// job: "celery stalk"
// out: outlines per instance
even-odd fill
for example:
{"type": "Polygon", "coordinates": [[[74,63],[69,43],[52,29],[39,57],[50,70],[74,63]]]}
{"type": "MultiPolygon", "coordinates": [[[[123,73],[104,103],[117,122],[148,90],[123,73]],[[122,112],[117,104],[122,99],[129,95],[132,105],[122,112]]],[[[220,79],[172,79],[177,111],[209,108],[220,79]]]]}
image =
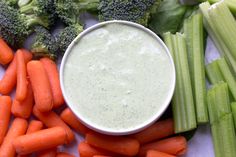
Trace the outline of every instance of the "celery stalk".
{"type": "Polygon", "coordinates": [[[224,81],[224,79],[222,75],[218,66],[217,61],[214,61],[206,65],[206,72],[208,79],[209,80],[211,84],[215,84],[221,82],[219,81],[224,81]]]}
{"type": "Polygon", "coordinates": [[[217,59],[217,62],[222,75],[225,81],[229,86],[230,91],[235,101],[236,99],[236,82],[235,78],[231,72],[224,58],[219,58],[221,59],[217,59]]]}
{"type": "Polygon", "coordinates": [[[236,102],[232,102],[231,104],[231,108],[234,120],[234,125],[236,129],[236,102]]]}
{"type": "Polygon", "coordinates": [[[221,2],[216,3],[210,7],[209,11],[208,9],[209,16],[213,23],[217,31],[217,32],[224,42],[230,51],[234,59],[236,59],[236,46],[235,42],[236,36],[236,22],[228,7],[225,5],[224,1],[219,1],[221,2]]]}
{"type": "Polygon", "coordinates": [[[221,56],[223,56],[225,57],[228,64],[229,64],[230,68],[234,73],[235,76],[236,74],[236,59],[235,61],[229,49],[225,44],[223,40],[219,35],[213,23],[211,18],[209,17],[208,10],[210,8],[210,4],[209,2],[205,2],[199,5],[199,6],[202,13],[204,17],[204,21],[203,19],[204,25],[208,33],[216,46],[219,50],[221,54],[221,56]]]}
{"type": "Polygon", "coordinates": [[[208,117],[206,101],[206,84],[205,79],[204,58],[204,54],[203,25],[203,18],[201,14],[198,13],[192,16],[185,22],[184,27],[184,34],[186,35],[186,39],[188,50],[188,60],[191,78],[192,85],[193,89],[194,99],[195,108],[196,108],[197,121],[199,124],[208,122],[208,117]]]}
{"type": "Polygon", "coordinates": [[[165,33],[164,35],[164,39],[167,46],[171,52],[173,58],[175,63],[176,71],[176,86],[172,102],[172,106],[174,118],[175,126],[175,132],[178,133],[188,131],[193,129],[196,128],[196,120],[194,104],[192,92],[191,82],[190,77],[188,64],[187,57],[186,44],[185,39],[182,34],[177,33],[176,35],[173,35],[169,33],[165,33]]]}
{"type": "Polygon", "coordinates": [[[231,111],[229,100],[228,88],[226,83],[223,82],[215,84],[207,93],[208,106],[211,128],[213,139],[215,153],[216,157],[235,157],[236,155],[236,148],[235,150],[236,142],[236,138],[234,125],[233,121],[233,117],[231,111]]]}
{"type": "MultiPolygon", "coordinates": [[[[236,4],[235,0],[225,0],[225,2],[230,9],[233,14],[236,14],[236,4]]],[[[216,3],[220,1],[221,0],[207,0],[211,3],[216,3]]]]}

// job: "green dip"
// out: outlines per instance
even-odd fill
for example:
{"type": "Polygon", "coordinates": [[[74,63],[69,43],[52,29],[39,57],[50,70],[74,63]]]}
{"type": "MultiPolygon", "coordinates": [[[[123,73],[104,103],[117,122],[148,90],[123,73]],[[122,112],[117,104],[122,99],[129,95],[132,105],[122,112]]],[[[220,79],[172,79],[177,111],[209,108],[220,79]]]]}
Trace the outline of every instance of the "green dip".
{"type": "Polygon", "coordinates": [[[90,126],[99,130],[104,130],[113,132],[117,132],[127,131],[139,128],[149,123],[157,118],[157,113],[161,114],[160,109],[167,104],[172,95],[174,86],[174,80],[175,76],[173,63],[165,48],[159,40],[149,32],[134,26],[121,23],[108,23],[92,30],[82,35],[71,47],[64,61],[63,77],[64,91],[68,103],[71,104],[73,110],[82,121],[90,126]]]}

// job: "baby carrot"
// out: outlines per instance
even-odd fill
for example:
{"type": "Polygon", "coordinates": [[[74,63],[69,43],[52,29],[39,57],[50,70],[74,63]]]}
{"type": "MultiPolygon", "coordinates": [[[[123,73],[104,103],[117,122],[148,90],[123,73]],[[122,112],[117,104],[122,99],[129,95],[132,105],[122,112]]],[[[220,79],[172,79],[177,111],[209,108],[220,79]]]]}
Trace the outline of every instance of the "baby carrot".
{"type": "MultiPolygon", "coordinates": [[[[13,60],[10,64],[6,70],[2,79],[0,82],[0,93],[5,95],[10,93],[12,91],[16,84],[17,80],[16,59],[16,55],[15,55],[13,60]]],[[[24,49],[20,49],[24,52],[24,58],[26,63],[30,60],[32,59],[32,53],[31,53],[24,49]]]]}
{"type": "Polygon", "coordinates": [[[0,64],[4,64],[3,65],[10,63],[13,58],[13,51],[1,37],[0,39],[0,64]]]}
{"type": "Polygon", "coordinates": [[[30,83],[28,83],[27,88],[27,93],[26,98],[22,101],[21,102],[15,99],[13,102],[11,110],[12,114],[17,117],[24,118],[26,119],[30,117],[32,110],[32,109],[34,102],[33,93],[32,88],[30,83]]]}
{"type": "Polygon", "coordinates": [[[175,155],[182,155],[186,152],[187,148],[187,143],[185,137],[181,136],[175,136],[177,137],[173,137],[165,139],[159,141],[146,144],[141,146],[139,151],[138,156],[145,156],[148,150],[155,150],[170,154],[175,155]]]}
{"type": "Polygon", "coordinates": [[[105,135],[97,134],[93,133],[89,132],[91,133],[87,133],[85,138],[87,142],[93,146],[100,148],[116,153],[129,156],[133,156],[137,154],[139,150],[140,145],[138,141],[136,139],[128,137],[109,136],[105,135]]]}
{"type": "Polygon", "coordinates": [[[46,71],[47,75],[48,76],[51,87],[52,94],[53,96],[53,100],[54,108],[60,107],[60,106],[64,104],[64,100],[61,89],[60,84],[59,78],[59,74],[56,63],[52,60],[48,58],[44,57],[46,58],[41,58],[40,60],[42,63],[46,71]]]}
{"type": "Polygon", "coordinates": [[[65,143],[66,139],[66,134],[65,130],[61,127],[52,127],[54,128],[50,128],[42,130],[29,134],[17,137],[13,142],[13,145],[16,150],[17,153],[22,154],[26,154],[41,150],[52,148],[65,143]]]}
{"type": "Polygon", "coordinates": [[[43,150],[37,153],[37,157],[56,157],[57,155],[57,148],[55,147],[56,148],[52,148],[44,150],[43,150]]]}
{"type": "Polygon", "coordinates": [[[28,127],[26,134],[34,133],[35,132],[40,130],[43,129],[43,123],[41,121],[35,120],[31,120],[28,127]]]}
{"type": "Polygon", "coordinates": [[[17,137],[21,135],[25,134],[27,127],[27,121],[24,119],[19,118],[15,118],[13,121],[9,130],[7,133],[6,137],[5,137],[3,142],[0,148],[0,157],[14,157],[16,152],[15,151],[14,147],[13,147],[12,143],[16,138],[17,137]]]}
{"type": "Polygon", "coordinates": [[[58,152],[56,156],[57,157],[75,157],[75,156],[65,152],[58,152]]]}
{"type": "Polygon", "coordinates": [[[95,155],[107,155],[111,156],[114,154],[110,152],[108,152],[108,151],[97,148],[94,147],[90,145],[84,141],[83,141],[79,143],[78,147],[78,151],[81,157],[93,157],[95,155]]]}
{"type": "Polygon", "coordinates": [[[167,120],[160,121],[154,124],[142,131],[133,135],[132,136],[138,140],[141,144],[146,143],[163,138],[174,134],[174,127],[173,120],[171,119],[165,119],[167,120]]]}
{"type": "Polygon", "coordinates": [[[45,70],[41,62],[39,61],[30,61],[27,65],[27,71],[29,76],[33,91],[34,95],[35,105],[41,112],[47,112],[51,110],[53,106],[53,99],[50,86],[50,83],[45,70]]]}
{"type": "Polygon", "coordinates": [[[90,129],[88,128],[79,121],[78,119],[69,108],[66,108],[60,115],[61,119],[71,127],[78,132],[84,135],[90,131],[90,129]]]}
{"type": "Polygon", "coordinates": [[[27,75],[26,72],[26,66],[24,58],[24,54],[23,54],[24,52],[19,49],[18,51],[17,49],[16,56],[17,78],[16,96],[16,100],[21,101],[22,101],[26,98],[27,92],[27,83],[28,83],[26,75],[27,75]]]}
{"type": "Polygon", "coordinates": [[[8,96],[0,96],[0,146],[1,144],[2,143],[4,138],[7,131],[10,120],[11,112],[10,114],[11,102],[11,98],[8,96]]]}
{"type": "Polygon", "coordinates": [[[51,127],[59,126],[65,129],[67,136],[66,144],[70,143],[71,142],[75,139],[73,131],[72,131],[56,113],[52,111],[45,113],[40,112],[35,106],[33,109],[33,111],[34,115],[48,127],[50,128],[51,127]]]}
{"type": "Polygon", "coordinates": [[[177,157],[175,156],[161,152],[154,150],[149,150],[148,152],[147,150],[147,154],[146,157],[177,157]]]}
{"type": "Polygon", "coordinates": [[[99,155],[95,155],[92,157],[111,157],[111,156],[99,155]]]}

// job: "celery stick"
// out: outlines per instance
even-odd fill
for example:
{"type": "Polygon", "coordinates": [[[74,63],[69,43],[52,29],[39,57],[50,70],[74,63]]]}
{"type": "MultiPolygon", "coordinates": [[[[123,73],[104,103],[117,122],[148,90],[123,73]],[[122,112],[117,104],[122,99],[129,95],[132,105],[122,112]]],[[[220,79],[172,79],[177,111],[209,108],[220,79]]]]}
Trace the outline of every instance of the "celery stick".
{"type": "Polygon", "coordinates": [[[236,99],[236,82],[235,78],[231,72],[224,58],[221,58],[217,60],[218,65],[222,75],[225,81],[229,86],[230,91],[235,101],[236,99]]]}
{"type": "Polygon", "coordinates": [[[209,80],[211,84],[215,84],[221,81],[224,81],[224,79],[222,75],[218,66],[217,61],[214,61],[206,65],[206,73],[209,80]]]}
{"type": "MultiPolygon", "coordinates": [[[[235,0],[225,0],[225,2],[230,9],[233,14],[236,14],[236,4],[235,0]]],[[[221,0],[207,0],[211,3],[216,3],[220,1],[221,0]]]]}
{"type": "Polygon", "coordinates": [[[228,7],[225,5],[224,1],[219,1],[221,2],[216,3],[210,7],[209,11],[208,9],[209,16],[213,23],[216,29],[220,36],[223,40],[226,46],[227,46],[231,53],[234,59],[236,59],[236,46],[235,42],[236,36],[236,22],[228,7]],[[223,24],[223,28],[222,26],[223,24]]]}
{"type": "Polygon", "coordinates": [[[232,102],[231,104],[231,108],[234,120],[234,125],[236,129],[236,102],[232,102]]]}
{"type": "Polygon", "coordinates": [[[222,157],[224,156],[223,152],[221,148],[222,148],[222,141],[220,137],[219,138],[220,132],[220,127],[218,123],[215,123],[211,125],[211,130],[212,136],[214,147],[215,157],[222,157]]]}
{"type": "Polygon", "coordinates": [[[209,18],[208,10],[210,7],[210,3],[208,2],[206,2],[199,5],[201,11],[204,17],[204,20],[203,20],[205,28],[216,46],[219,50],[221,54],[221,56],[224,56],[229,65],[231,70],[233,71],[235,76],[236,76],[236,59],[235,61],[230,51],[227,46],[226,46],[224,42],[217,32],[216,28],[215,28],[213,23],[210,17],[209,18]]]}
{"type": "Polygon", "coordinates": [[[175,126],[175,132],[178,133],[188,131],[193,129],[196,128],[196,121],[194,105],[192,93],[191,82],[189,72],[186,50],[186,45],[184,37],[180,34],[174,35],[169,34],[171,33],[165,33],[164,35],[164,39],[169,49],[170,50],[175,63],[176,73],[176,86],[172,102],[172,106],[174,118],[175,126]]]}
{"type": "Polygon", "coordinates": [[[233,117],[231,113],[224,116],[219,120],[220,134],[218,135],[220,139],[221,138],[222,138],[221,142],[221,146],[223,150],[224,157],[236,157],[236,138],[234,125],[233,118],[233,117]]]}

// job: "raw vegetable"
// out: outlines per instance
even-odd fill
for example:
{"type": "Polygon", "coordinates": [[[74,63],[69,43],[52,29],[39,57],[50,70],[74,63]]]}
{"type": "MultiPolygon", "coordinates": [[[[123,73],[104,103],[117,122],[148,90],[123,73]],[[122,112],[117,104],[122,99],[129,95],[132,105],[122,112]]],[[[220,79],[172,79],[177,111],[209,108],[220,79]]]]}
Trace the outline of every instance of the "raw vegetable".
{"type": "Polygon", "coordinates": [[[58,152],[56,155],[56,157],[75,157],[75,156],[65,152],[58,152]]]}
{"type": "Polygon", "coordinates": [[[173,137],[165,139],[151,143],[146,144],[141,146],[139,151],[138,156],[145,156],[148,150],[155,150],[169,154],[176,155],[182,155],[186,153],[187,147],[187,143],[186,139],[182,136],[175,136],[177,137],[173,137]]]}
{"type": "Polygon", "coordinates": [[[155,13],[161,1],[159,0],[146,0],[136,1],[130,0],[122,1],[102,0],[100,0],[99,7],[98,6],[99,14],[99,20],[101,21],[114,20],[123,20],[130,21],[142,24],[142,25],[147,26],[149,22],[150,16],[155,13]]]}
{"type": "Polygon", "coordinates": [[[32,112],[32,110],[34,103],[34,98],[32,88],[30,83],[28,83],[27,88],[27,93],[26,97],[23,101],[19,101],[15,99],[14,100],[12,104],[11,111],[11,112],[14,116],[27,119],[28,118],[29,118],[32,112]]]}
{"type": "Polygon", "coordinates": [[[161,152],[154,150],[149,150],[148,152],[147,150],[147,154],[146,157],[177,157],[175,156],[161,152]]]}
{"type": "Polygon", "coordinates": [[[58,50],[57,50],[59,54],[63,55],[65,52],[67,48],[74,39],[83,31],[83,27],[79,24],[75,24],[68,26],[63,29],[56,37],[56,44],[58,48],[58,50]]]}
{"type": "Polygon", "coordinates": [[[18,0],[18,6],[21,7],[25,5],[30,3],[32,1],[30,0],[18,0]]]}
{"type": "Polygon", "coordinates": [[[29,134],[23,135],[18,137],[13,141],[13,145],[16,150],[17,153],[20,154],[28,154],[33,152],[42,150],[55,147],[59,145],[65,144],[66,140],[66,134],[65,130],[61,127],[55,127],[51,128],[45,129],[29,134]]]}
{"type": "Polygon", "coordinates": [[[57,148],[56,147],[54,148],[46,149],[41,151],[37,153],[37,157],[56,157],[57,155],[57,148]]]}
{"type": "Polygon", "coordinates": [[[44,57],[48,57],[54,59],[56,59],[57,55],[57,48],[56,41],[53,35],[52,36],[48,30],[41,26],[37,26],[35,29],[36,35],[33,43],[31,47],[31,50],[33,54],[36,58],[44,57]]]}
{"type": "Polygon", "coordinates": [[[215,153],[216,157],[232,157],[236,156],[236,152],[235,148],[236,144],[235,130],[233,121],[233,117],[231,111],[230,104],[229,100],[228,87],[226,83],[220,82],[222,83],[215,84],[208,92],[207,99],[208,97],[208,106],[210,121],[213,140],[215,153]]]}
{"type": "Polygon", "coordinates": [[[62,106],[64,104],[64,100],[61,89],[60,84],[59,75],[59,71],[58,71],[56,63],[52,60],[48,58],[41,58],[40,61],[43,65],[48,77],[50,83],[53,99],[53,107],[56,108],[62,106]]]}
{"type": "Polygon", "coordinates": [[[41,121],[35,120],[31,120],[28,127],[26,134],[29,134],[40,130],[43,129],[43,123],[41,121]]]}
{"type": "Polygon", "coordinates": [[[71,110],[69,108],[65,108],[67,109],[64,109],[62,113],[60,115],[61,119],[76,131],[81,134],[84,135],[90,131],[91,131],[91,130],[81,123],[71,110]]]}
{"type": "Polygon", "coordinates": [[[204,41],[203,22],[203,18],[201,14],[197,13],[196,13],[186,20],[184,24],[184,33],[186,37],[188,57],[188,61],[193,92],[194,101],[196,112],[197,123],[199,124],[208,122],[208,116],[206,100],[206,82],[205,78],[204,59],[204,41]]]}
{"type": "Polygon", "coordinates": [[[204,25],[207,30],[208,33],[214,42],[217,47],[220,51],[221,55],[225,57],[227,62],[234,73],[235,76],[236,72],[236,64],[234,46],[235,44],[231,45],[233,41],[228,41],[236,38],[236,31],[234,27],[234,24],[236,27],[236,22],[233,17],[229,10],[224,3],[225,2],[219,2],[213,6],[211,6],[209,2],[205,2],[199,5],[199,6],[202,13],[204,17],[204,25]],[[224,23],[224,27],[222,27],[222,23],[224,23]]]}
{"type": "Polygon", "coordinates": [[[155,123],[149,127],[142,131],[133,135],[132,136],[138,140],[141,144],[147,143],[155,140],[159,140],[159,139],[167,137],[174,134],[174,127],[173,120],[171,119],[167,119],[165,120],[159,121],[156,123],[155,123]]]}
{"type": "MultiPolygon", "coordinates": [[[[10,64],[6,70],[4,75],[3,76],[3,77],[0,82],[0,92],[1,94],[5,94],[5,95],[10,93],[12,91],[16,84],[17,80],[17,74],[16,70],[17,72],[16,65],[16,55],[13,60],[10,64]]],[[[30,61],[32,58],[32,54],[26,50],[24,49],[20,49],[24,52],[24,56],[25,62],[26,62],[30,61]]]]}
{"type": "Polygon", "coordinates": [[[215,84],[220,82],[224,80],[222,75],[218,66],[217,60],[214,61],[206,65],[206,72],[208,79],[209,80],[211,84],[215,84]]]}
{"type": "Polygon", "coordinates": [[[150,21],[149,27],[156,33],[159,35],[163,36],[163,34],[167,32],[176,33],[180,27],[186,11],[187,7],[183,5],[180,4],[178,0],[163,0],[161,3],[159,8],[157,9],[156,13],[154,13],[150,21]]]}
{"type": "Polygon", "coordinates": [[[36,61],[34,60],[27,63],[27,70],[32,87],[34,95],[35,105],[41,112],[46,112],[51,111],[51,110],[53,106],[53,98],[52,94],[49,80],[46,72],[43,65],[40,61],[36,61]]]}
{"type": "Polygon", "coordinates": [[[113,153],[103,150],[100,149],[92,146],[87,143],[88,142],[83,141],[79,143],[78,147],[78,151],[81,157],[91,157],[95,155],[108,155],[112,156],[113,154],[113,153]]]}
{"type": "Polygon", "coordinates": [[[234,120],[234,125],[236,129],[236,102],[232,102],[231,104],[231,108],[234,120]]]}
{"type": "Polygon", "coordinates": [[[54,127],[58,126],[63,128],[66,132],[67,137],[66,140],[66,144],[67,144],[71,142],[75,139],[73,131],[68,127],[56,113],[52,111],[44,113],[41,112],[37,109],[39,108],[34,107],[33,110],[33,114],[40,120],[48,127],[54,127]]]}
{"type": "Polygon", "coordinates": [[[24,59],[24,53],[20,48],[18,51],[17,49],[16,56],[16,62],[17,80],[16,93],[15,97],[16,100],[21,102],[22,101],[26,98],[28,90],[27,92],[27,84],[28,84],[26,68],[26,63],[24,59]]]}
{"type": "Polygon", "coordinates": [[[18,7],[18,0],[1,0],[10,6],[16,8],[18,7]]]}
{"type": "Polygon", "coordinates": [[[186,42],[184,37],[182,34],[178,33],[176,35],[172,35],[170,32],[164,34],[164,40],[166,44],[169,49],[174,60],[176,71],[176,85],[174,95],[172,99],[172,107],[174,119],[175,133],[185,132],[186,131],[192,130],[197,127],[196,126],[196,118],[194,104],[194,100],[193,98],[191,82],[187,57],[187,53],[186,42]]]}
{"type": "Polygon", "coordinates": [[[7,64],[12,61],[14,56],[13,57],[13,52],[12,50],[2,38],[0,36],[0,64],[4,64],[3,65],[7,64]]]}
{"type": "Polygon", "coordinates": [[[11,106],[11,102],[12,104],[11,98],[8,96],[0,96],[0,123],[1,121],[0,126],[0,145],[1,145],[7,132],[10,121],[11,111],[10,113],[11,106]]]}
{"type": "Polygon", "coordinates": [[[15,118],[12,123],[2,144],[0,148],[0,156],[3,157],[15,157],[16,152],[15,151],[14,146],[13,148],[12,142],[19,136],[25,134],[25,133],[27,129],[27,125],[28,125],[26,120],[19,118],[15,118]]]}
{"type": "Polygon", "coordinates": [[[140,145],[138,141],[136,139],[128,137],[123,137],[103,135],[99,134],[91,133],[87,133],[85,139],[88,143],[95,147],[96,147],[110,151],[116,153],[123,155],[130,156],[134,156],[138,153],[140,145]]]}

